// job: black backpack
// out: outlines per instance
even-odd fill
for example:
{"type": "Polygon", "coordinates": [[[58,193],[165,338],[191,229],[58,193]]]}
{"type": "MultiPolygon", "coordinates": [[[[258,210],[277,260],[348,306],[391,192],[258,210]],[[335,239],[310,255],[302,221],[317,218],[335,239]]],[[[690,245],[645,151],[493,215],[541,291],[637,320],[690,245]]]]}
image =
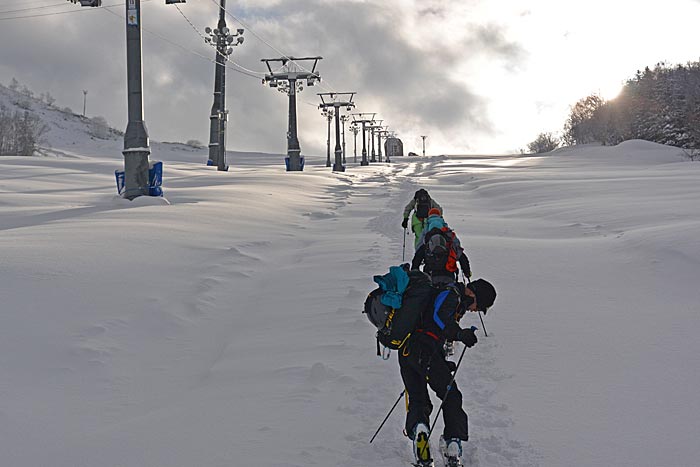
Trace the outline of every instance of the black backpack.
{"type": "Polygon", "coordinates": [[[408,271],[409,283],[403,294],[401,307],[396,309],[382,303],[381,298],[384,292],[381,288],[374,289],[368,296],[364,305],[364,312],[370,321],[378,330],[376,335],[377,341],[377,354],[381,355],[379,347],[380,342],[384,347],[394,350],[400,349],[406,342],[412,333],[418,326],[421,321],[421,315],[430,304],[433,298],[433,291],[429,276],[418,270],[408,271]]]}
{"type": "Polygon", "coordinates": [[[457,272],[458,253],[453,243],[454,237],[454,232],[448,228],[443,229],[433,228],[425,235],[425,272],[441,271],[457,272]]]}
{"type": "Polygon", "coordinates": [[[416,191],[414,198],[416,202],[415,207],[416,217],[420,219],[424,219],[428,217],[429,210],[431,209],[431,199],[426,190],[422,189],[416,191]]]}

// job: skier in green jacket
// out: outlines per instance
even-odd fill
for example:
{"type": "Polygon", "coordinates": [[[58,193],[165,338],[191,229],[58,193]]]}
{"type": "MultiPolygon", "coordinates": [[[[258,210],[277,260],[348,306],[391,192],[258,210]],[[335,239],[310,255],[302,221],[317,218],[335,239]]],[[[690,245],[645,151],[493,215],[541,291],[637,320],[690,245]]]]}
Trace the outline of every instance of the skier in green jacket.
{"type": "Polygon", "coordinates": [[[419,189],[415,194],[413,199],[404,207],[402,226],[405,230],[408,225],[408,219],[411,216],[411,229],[415,236],[414,243],[414,247],[417,247],[420,237],[425,226],[425,222],[428,217],[428,214],[431,208],[438,208],[442,216],[444,213],[441,207],[428,193],[425,189],[419,189]],[[413,210],[413,215],[410,215],[413,210]]]}

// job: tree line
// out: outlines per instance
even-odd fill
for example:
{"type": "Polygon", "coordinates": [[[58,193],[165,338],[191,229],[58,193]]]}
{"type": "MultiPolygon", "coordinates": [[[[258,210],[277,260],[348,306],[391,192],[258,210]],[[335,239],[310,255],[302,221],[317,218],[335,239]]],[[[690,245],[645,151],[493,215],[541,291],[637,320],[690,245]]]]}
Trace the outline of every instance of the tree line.
{"type": "Polygon", "coordinates": [[[589,95],[574,104],[565,123],[561,140],[557,139],[550,133],[542,133],[527,147],[532,153],[550,152],[561,144],[572,145],[598,142],[607,145],[614,145],[629,139],[641,139],[691,150],[700,148],[700,62],[690,62],[685,65],[669,65],[661,62],[653,68],[638,70],[634,77],[626,81],[620,93],[616,98],[606,101],[596,94],[589,95]]]}

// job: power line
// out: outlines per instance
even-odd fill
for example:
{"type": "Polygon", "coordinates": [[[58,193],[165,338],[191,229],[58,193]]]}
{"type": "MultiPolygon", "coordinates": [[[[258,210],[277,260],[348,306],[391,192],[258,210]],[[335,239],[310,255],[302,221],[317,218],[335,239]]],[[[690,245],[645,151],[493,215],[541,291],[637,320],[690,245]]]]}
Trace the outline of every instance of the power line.
{"type": "MultiPolygon", "coordinates": [[[[199,57],[212,63],[217,63],[209,57],[208,57],[198,52],[194,51],[163,36],[142,26],[142,30],[172,45],[199,57]]],[[[227,67],[237,72],[254,78],[259,80],[259,76],[228,66],[227,67]]],[[[118,17],[123,20],[125,19],[123,16],[113,11],[108,8],[105,8],[105,12],[106,11],[118,17]]]]}
{"type": "MultiPolygon", "coordinates": [[[[266,45],[279,54],[283,58],[289,59],[289,61],[295,63],[301,70],[308,72],[312,71],[307,69],[304,66],[298,63],[293,60],[287,55],[282,52],[276,47],[268,41],[254,31],[252,28],[239,18],[234,15],[225,8],[224,8],[215,0],[209,0],[217,6],[217,8],[221,9],[232,18],[240,24],[253,35],[266,45]]],[[[326,90],[330,92],[335,92],[332,85],[328,83],[331,88],[330,89],[325,86],[323,80],[319,82],[319,86],[326,90]]]]}
{"type": "Polygon", "coordinates": [[[57,3],[59,4],[55,4],[39,6],[33,7],[10,10],[0,11],[0,14],[14,13],[19,12],[33,10],[38,10],[46,8],[53,8],[59,6],[67,6],[67,4],[65,3],[57,3]]]}
{"type": "MultiPolygon", "coordinates": [[[[63,14],[67,14],[80,12],[85,11],[92,11],[102,9],[106,9],[114,7],[124,6],[126,3],[119,3],[111,5],[104,5],[100,7],[88,8],[73,9],[65,11],[29,15],[9,17],[10,18],[0,18],[0,21],[20,19],[40,17],[51,16],[63,14]]],[[[143,0],[143,3],[151,1],[152,0],[143,0]]]]}
{"type": "MultiPolygon", "coordinates": [[[[175,3],[174,5],[178,11],[187,22],[204,41],[216,50],[217,54],[221,55],[213,43],[206,42],[207,37],[202,34],[201,32],[184,13],[175,3]]],[[[234,65],[247,72],[257,74],[256,78],[263,77],[266,73],[264,72],[260,72],[248,69],[230,59],[230,56],[226,56],[222,55],[225,59],[234,65]]]]}

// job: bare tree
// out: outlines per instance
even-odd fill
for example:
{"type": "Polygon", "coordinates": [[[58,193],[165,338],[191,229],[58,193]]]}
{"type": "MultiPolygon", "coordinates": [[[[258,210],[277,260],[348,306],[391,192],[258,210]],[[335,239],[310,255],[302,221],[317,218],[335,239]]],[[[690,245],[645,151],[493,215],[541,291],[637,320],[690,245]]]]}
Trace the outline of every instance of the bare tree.
{"type": "Polygon", "coordinates": [[[558,139],[554,137],[551,133],[540,133],[536,139],[532,142],[528,144],[528,150],[532,153],[536,154],[549,152],[559,147],[559,143],[558,139]]]}

